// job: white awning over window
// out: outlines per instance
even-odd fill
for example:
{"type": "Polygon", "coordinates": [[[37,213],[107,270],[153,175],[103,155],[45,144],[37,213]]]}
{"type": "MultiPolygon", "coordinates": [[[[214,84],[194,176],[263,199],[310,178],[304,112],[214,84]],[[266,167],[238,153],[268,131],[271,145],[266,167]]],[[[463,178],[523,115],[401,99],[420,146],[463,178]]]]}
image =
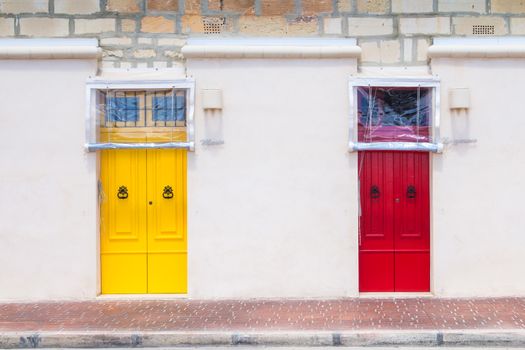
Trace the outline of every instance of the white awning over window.
{"type": "Polygon", "coordinates": [[[361,53],[361,48],[357,46],[355,39],[321,38],[251,38],[229,39],[214,39],[196,38],[194,39],[189,39],[187,44],[182,49],[183,55],[187,58],[285,58],[291,58],[295,59],[300,58],[358,58],[361,53]]]}
{"type": "Polygon", "coordinates": [[[525,37],[499,37],[497,38],[435,38],[433,44],[429,47],[428,54],[429,58],[521,58],[525,57],[525,37]]]}
{"type": "Polygon", "coordinates": [[[0,59],[94,59],[100,56],[101,52],[97,39],[0,39],[0,59]]]}

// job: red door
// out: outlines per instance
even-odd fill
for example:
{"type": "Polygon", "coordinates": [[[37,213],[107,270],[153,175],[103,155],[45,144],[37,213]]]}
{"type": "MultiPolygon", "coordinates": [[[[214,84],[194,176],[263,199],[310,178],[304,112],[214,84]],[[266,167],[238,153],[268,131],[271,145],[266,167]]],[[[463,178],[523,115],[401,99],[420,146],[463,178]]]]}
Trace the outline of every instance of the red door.
{"type": "Polygon", "coordinates": [[[413,152],[372,151],[359,153],[360,206],[359,265],[360,292],[425,292],[430,290],[430,249],[429,171],[429,154],[424,152],[413,152]]]}

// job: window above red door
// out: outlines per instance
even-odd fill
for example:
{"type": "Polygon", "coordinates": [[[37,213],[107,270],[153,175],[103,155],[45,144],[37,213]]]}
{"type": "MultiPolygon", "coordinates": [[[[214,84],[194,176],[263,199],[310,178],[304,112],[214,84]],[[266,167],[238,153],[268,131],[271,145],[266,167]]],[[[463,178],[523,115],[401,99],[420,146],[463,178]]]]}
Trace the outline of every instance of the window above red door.
{"type": "Polygon", "coordinates": [[[432,88],[418,87],[369,87],[357,87],[357,102],[358,142],[431,142],[432,100],[432,88]]]}
{"type": "Polygon", "coordinates": [[[393,78],[370,79],[362,78],[356,78],[350,82],[352,114],[350,136],[350,150],[391,150],[428,151],[439,152],[441,147],[439,143],[439,81],[433,78],[420,79],[412,78],[397,79],[393,78]]]}

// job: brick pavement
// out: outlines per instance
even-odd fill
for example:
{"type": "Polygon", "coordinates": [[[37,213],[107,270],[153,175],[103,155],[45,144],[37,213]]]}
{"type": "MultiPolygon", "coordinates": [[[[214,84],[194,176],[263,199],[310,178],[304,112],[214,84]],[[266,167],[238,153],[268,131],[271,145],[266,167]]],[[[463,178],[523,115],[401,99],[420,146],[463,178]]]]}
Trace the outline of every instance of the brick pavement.
{"type": "Polygon", "coordinates": [[[350,298],[333,300],[243,300],[221,301],[177,300],[105,301],[21,303],[0,304],[0,331],[242,331],[317,331],[374,330],[409,330],[502,329],[525,330],[525,298],[444,299],[438,298],[376,299],[350,298]]]}

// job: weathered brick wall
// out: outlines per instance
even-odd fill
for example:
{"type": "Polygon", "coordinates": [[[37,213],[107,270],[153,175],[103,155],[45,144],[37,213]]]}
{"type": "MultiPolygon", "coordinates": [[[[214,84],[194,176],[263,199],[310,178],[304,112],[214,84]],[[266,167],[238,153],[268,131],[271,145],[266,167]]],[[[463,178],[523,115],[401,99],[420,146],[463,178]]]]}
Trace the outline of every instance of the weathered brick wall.
{"type": "Polygon", "coordinates": [[[361,64],[366,65],[413,65],[426,63],[426,50],[434,36],[464,36],[525,35],[525,0],[519,0],[0,0],[0,37],[98,37],[104,50],[103,67],[169,67],[181,59],[180,49],[189,35],[226,36],[301,36],[356,37],[363,50],[361,64]]]}

